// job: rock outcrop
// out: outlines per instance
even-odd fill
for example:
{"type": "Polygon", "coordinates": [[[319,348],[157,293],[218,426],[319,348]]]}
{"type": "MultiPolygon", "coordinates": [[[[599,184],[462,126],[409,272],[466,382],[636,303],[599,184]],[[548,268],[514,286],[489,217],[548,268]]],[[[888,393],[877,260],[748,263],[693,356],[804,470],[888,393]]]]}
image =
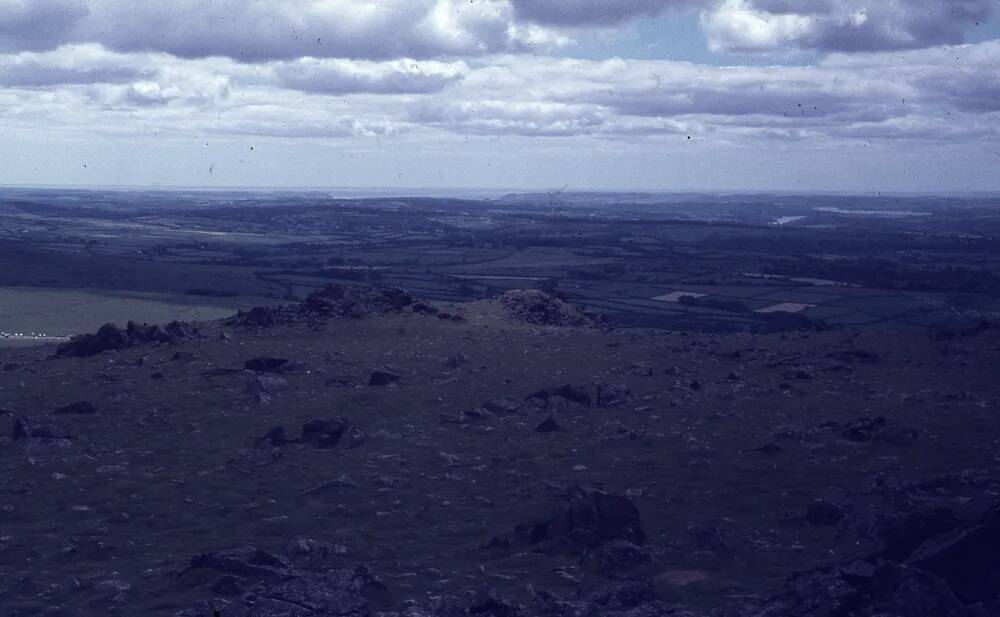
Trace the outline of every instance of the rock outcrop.
{"type": "Polygon", "coordinates": [[[532,325],[545,326],[559,326],[592,327],[597,324],[592,319],[559,298],[538,290],[511,290],[500,296],[499,301],[501,305],[512,320],[532,325]]]}
{"type": "Polygon", "coordinates": [[[56,357],[90,357],[106,351],[114,351],[141,344],[159,343],[164,344],[174,344],[199,336],[197,328],[187,323],[175,321],[162,326],[158,325],[140,324],[129,321],[125,329],[110,323],[104,325],[95,332],[76,336],[58,346],[56,353],[56,357]]]}

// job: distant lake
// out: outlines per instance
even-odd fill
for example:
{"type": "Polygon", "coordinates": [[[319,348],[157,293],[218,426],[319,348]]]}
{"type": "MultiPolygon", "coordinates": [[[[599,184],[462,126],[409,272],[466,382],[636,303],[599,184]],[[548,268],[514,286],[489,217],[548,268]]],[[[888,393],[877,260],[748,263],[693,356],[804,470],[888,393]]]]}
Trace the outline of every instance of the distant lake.
{"type": "Polygon", "coordinates": [[[852,216],[877,216],[894,218],[919,217],[932,216],[932,213],[906,210],[877,210],[845,209],[834,207],[818,207],[813,209],[822,212],[852,216]]]}
{"type": "Polygon", "coordinates": [[[786,216],[784,217],[780,217],[772,221],[771,225],[782,226],[802,220],[806,218],[805,216],[786,216]]]}

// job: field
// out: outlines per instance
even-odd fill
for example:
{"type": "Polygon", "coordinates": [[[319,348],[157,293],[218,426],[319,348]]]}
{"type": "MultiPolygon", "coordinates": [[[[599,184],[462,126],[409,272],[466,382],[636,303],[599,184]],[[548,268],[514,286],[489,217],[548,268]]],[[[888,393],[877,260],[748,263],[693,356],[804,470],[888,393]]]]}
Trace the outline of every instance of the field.
{"type": "Polygon", "coordinates": [[[211,321],[232,315],[238,307],[260,301],[254,298],[203,299],[195,297],[141,292],[95,291],[5,287],[0,292],[0,346],[18,346],[41,342],[50,342],[68,339],[71,335],[95,330],[107,322],[125,323],[129,320],[153,323],[162,323],[172,321],[211,321]]]}
{"type": "Polygon", "coordinates": [[[252,303],[293,301],[334,280],[396,286],[433,301],[460,302],[491,297],[513,288],[536,287],[555,293],[585,309],[603,314],[617,327],[712,331],[772,331],[805,326],[909,329],[965,327],[1000,315],[1000,222],[995,201],[980,198],[748,195],[743,196],[606,194],[512,195],[492,200],[413,198],[340,199],[319,193],[260,194],[54,191],[6,189],[0,193],[0,286],[20,290],[0,300],[8,328],[69,334],[103,321],[156,321],[172,315],[210,315],[252,303]],[[30,288],[126,297],[140,304],[99,303],[88,306],[86,319],[71,311],[35,318],[33,304],[18,304],[30,288]],[[163,296],[128,296],[136,292],[163,296]]]}

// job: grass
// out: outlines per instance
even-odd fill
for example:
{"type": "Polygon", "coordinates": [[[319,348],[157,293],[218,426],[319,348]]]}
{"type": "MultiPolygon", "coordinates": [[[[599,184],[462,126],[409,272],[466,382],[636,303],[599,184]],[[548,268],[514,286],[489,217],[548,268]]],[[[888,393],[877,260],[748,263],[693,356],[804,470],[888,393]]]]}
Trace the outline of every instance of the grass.
{"type": "MultiPolygon", "coordinates": [[[[191,321],[213,320],[233,314],[235,306],[246,305],[251,298],[214,298],[201,300],[187,296],[151,293],[23,288],[0,288],[0,332],[48,335],[61,337],[91,331],[108,322],[123,324],[129,320],[154,323],[176,320],[191,321]]],[[[0,347],[17,341],[0,338],[0,347]]]]}

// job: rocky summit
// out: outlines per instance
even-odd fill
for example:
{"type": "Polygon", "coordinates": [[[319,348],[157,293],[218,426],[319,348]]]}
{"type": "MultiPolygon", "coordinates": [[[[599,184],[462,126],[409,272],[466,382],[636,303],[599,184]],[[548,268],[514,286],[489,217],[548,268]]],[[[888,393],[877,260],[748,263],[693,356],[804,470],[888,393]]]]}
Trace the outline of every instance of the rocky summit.
{"type": "Polygon", "coordinates": [[[722,335],[594,328],[538,292],[440,307],[434,313],[403,291],[326,289],[297,305],[241,312],[233,319],[179,326],[110,326],[61,346],[2,350],[0,459],[0,591],[4,616],[339,617],[577,616],[659,617],[987,617],[1000,615],[1000,438],[996,422],[1000,332],[989,327],[955,337],[841,331],[722,335]]]}

